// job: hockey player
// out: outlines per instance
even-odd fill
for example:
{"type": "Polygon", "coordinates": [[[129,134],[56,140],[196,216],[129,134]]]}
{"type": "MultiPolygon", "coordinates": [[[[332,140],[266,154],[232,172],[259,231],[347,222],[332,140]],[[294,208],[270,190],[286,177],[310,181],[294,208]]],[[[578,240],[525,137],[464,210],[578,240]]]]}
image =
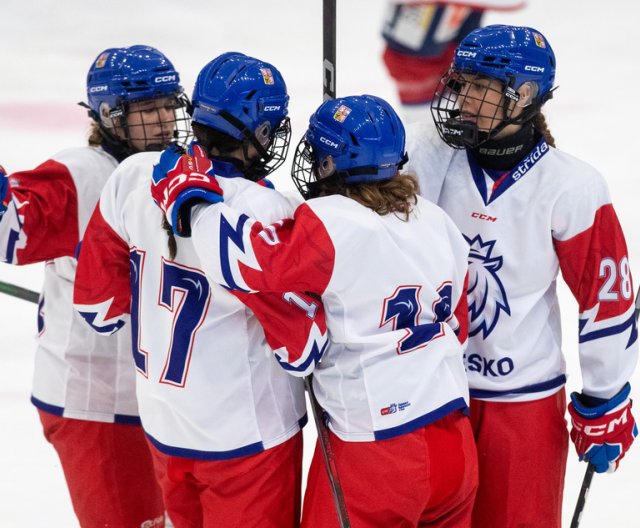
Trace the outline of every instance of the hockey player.
{"type": "Polygon", "coordinates": [[[423,120],[428,116],[428,105],[442,75],[448,70],[455,49],[463,37],[480,25],[483,16],[486,10],[506,11],[517,10],[525,5],[524,0],[446,0],[442,1],[420,0],[393,0],[388,3],[382,34],[386,44],[383,55],[383,60],[388,72],[396,84],[400,101],[403,106],[403,115],[405,123],[423,120]]]}
{"type": "Polygon", "coordinates": [[[473,527],[537,526],[559,527],[568,442],[565,418],[565,363],[561,348],[561,323],[555,284],[559,270],[579,305],[579,348],[583,389],[570,395],[571,437],[579,456],[600,472],[615,470],[638,432],[631,412],[629,380],[637,360],[638,347],[631,276],[625,240],[602,175],[589,165],[557,149],[540,108],[552,96],[556,65],[555,55],[547,39],[538,31],[525,27],[495,25],[475,30],[460,43],[450,70],[441,80],[432,102],[432,112],[438,134],[427,122],[411,130],[408,146],[411,169],[417,173],[423,192],[447,211],[470,244],[469,315],[469,341],[465,358],[471,391],[471,417],[479,452],[480,480],[473,527]]]}
{"type": "MultiPolygon", "coordinates": [[[[150,197],[149,188],[151,181],[161,195],[175,196],[175,188],[163,186],[164,179],[152,180],[152,165],[159,160],[157,154],[139,154],[122,163],[109,180],[87,230],[79,260],[75,294],[76,307],[98,332],[109,334],[130,320],[137,374],[137,391],[142,423],[151,446],[155,466],[169,516],[176,527],[257,526],[268,528],[287,528],[299,526],[302,460],[302,426],[306,418],[303,384],[279,367],[271,348],[285,355],[303,353],[309,336],[309,349],[320,355],[326,338],[319,302],[302,294],[251,296],[246,303],[257,313],[266,313],[264,333],[253,312],[225,288],[207,282],[190,238],[168,236],[163,227],[163,214],[150,197]],[[275,342],[278,333],[287,335],[287,350],[275,342]],[[270,316],[269,300],[282,309],[270,316]]],[[[283,163],[290,140],[287,87],[279,71],[272,65],[239,53],[225,53],[207,64],[198,75],[193,95],[193,129],[198,142],[191,145],[185,163],[193,165],[195,152],[206,166],[199,165],[201,172],[214,171],[242,193],[241,206],[246,213],[269,222],[293,213],[293,204],[261,180],[283,163]]],[[[168,170],[181,160],[182,151],[172,148],[166,150],[156,171],[168,170]]]]}
{"type": "MultiPolygon", "coordinates": [[[[205,177],[196,173],[168,171],[166,185],[176,189],[176,195],[167,198],[152,190],[177,232],[185,231],[184,219],[190,219],[191,196],[217,205],[197,204],[191,212],[192,241],[206,272],[215,281],[237,290],[283,292],[291,288],[320,295],[325,308],[332,343],[320,363],[308,354],[306,372],[315,369],[314,388],[328,418],[332,447],[352,524],[361,527],[400,526],[468,527],[476,488],[477,464],[470,425],[466,416],[468,387],[461,357],[467,327],[465,286],[468,246],[444,211],[418,196],[415,179],[398,173],[404,161],[405,130],[389,103],[370,95],[327,100],[311,117],[309,128],[296,151],[292,178],[307,201],[297,208],[294,217],[268,225],[244,214],[238,205],[244,196],[227,179],[208,180],[207,195],[199,189],[205,177]]],[[[316,447],[308,479],[302,525],[315,528],[337,526],[337,519],[320,450],[316,447]]],[[[303,369],[293,367],[290,372],[301,374],[303,369]]]]}
{"type": "Polygon", "coordinates": [[[159,488],[154,477],[152,462],[140,423],[136,401],[130,336],[124,334],[104,339],[97,337],[73,310],[72,296],[76,267],[76,249],[107,178],[120,162],[135,152],[162,149],[174,140],[187,141],[189,129],[185,111],[187,100],[180,85],[178,72],[164,55],[152,47],[137,45],[104,50],[91,65],[87,78],[88,109],[92,127],[87,146],[65,149],[34,169],[13,173],[0,189],[4,214],[0,223],[1,259],[12,264],[46,262],[44,285],[39,305],[38,334],[32,401],[38,410],[45,436],[58,453],[68,486],[74,510],[82,527],[118,526],[123,527],[164,526],[164,509],[159,488]]]}

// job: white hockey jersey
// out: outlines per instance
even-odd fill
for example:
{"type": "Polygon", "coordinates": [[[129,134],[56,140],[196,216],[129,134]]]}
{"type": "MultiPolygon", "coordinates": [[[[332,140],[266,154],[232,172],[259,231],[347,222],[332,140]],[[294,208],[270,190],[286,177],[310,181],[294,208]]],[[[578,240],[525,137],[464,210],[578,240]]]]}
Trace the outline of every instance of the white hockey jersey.
{"type": "Polygon", "coordinates": [[[192,237],[204,270],[216,281],[228,287],[252,291],[284,291],[288,289],[313,292],[321,296],[331,339],[329,348],[315,369],[313,382],[318,401],[328,415],[330,429],[345,441],[371,441],[395,437],[435,421],[457,409],[467,409],[468,389],[462,359],[463,343],[466,338],[466,300],[463,292],[467,268],[468,246],[453,223],[442,210],[420,197],[408,223],[393,214],[381,216],[343,195],[312,199],[297,208],[294,218],[267,225],[250,218],[237,208],[237,194],[220,179],[226,203],[195,207],[192,225],[192,237]]]}
{"type": "MultiPolygon", "coordinates": [[[[208,460],[228,459],[259,452],[284,442],[298,432],[306,419],[303,381],[285,373],[274,358],[260,323],[238,298],[222,287],[206,280],[190,238],[177,238],[177,256],[172,260],[169,255],[168,238],[162,226],[163,215],[150,196],[152,168],[159,153],[140,153],[124,161],[107,184],[88,227],[79,258],[75,295],[76,307],[97,332],[111,334],[130,321],[127,327],[133,336],[133,352],[137,374],[137,393],[142,424],[151,442],[164,454],[208,460]]],[[[316,347],[319,355],[327,335],[301,309],[290,310],[291,303],[279,296],[271,296],[274,303],[279,303],[285,315],[274,314],[273,319],[279,326],[269,328],[276,340],[279,332],[287,332],[289,346],[299,338],[303,349],[307,346],[307,335],[312,334],[310,349],[316,347]]],[[[292,213],[293,205],[278,192],[237,177],[232,184],[242,188],[242,206],[248,213],[269,221],[292,213]]],[[[253,308],[263,297],[252,296],[246,302],[253,308]]],[[[272,320],[267,310],[266,321],[272,320]]]]}
{"type": "Polygon", "coordinates": [[[457,224],[470,245],[469,310],[469,341],[465,359],[472,397],[502,401],[538,399],[557,391],[566,381],[565,363],[561,349],[561,330],[556,281],[559,269],[579,306],[579,350],[584,392],[597,397],[610,398],[628,381],[635,367],[638,353],[637,332],[633,302],[633,288],[625,240],[603,178],[593,167],[540,141],[516,168],[503,174],[494,182],[465,151],[452,149],[442,142],[430,122],[411,126],[408,132],[407,148],[409,156],[408,170],[417,174],[424,195],[440,205],[457,224]]]}
{"type": "Polygon", "coordinates": [[[32,402],[39,408],[50,413],[70,418],[104,422],[139,423],[129,336],[125,335],[102,338],[91,331],[73,308],[72,298],[76,267],[76,250],[105,182],[119,163],[102,149],[88,146],[64,150],[33,170],[14,173],[10,177],[11,202],[0,224],[0,254],[3,261],[13,264],[26,264],[46,261],[44,284],[39,304],[37,348],[35,362],[32,402]]]}

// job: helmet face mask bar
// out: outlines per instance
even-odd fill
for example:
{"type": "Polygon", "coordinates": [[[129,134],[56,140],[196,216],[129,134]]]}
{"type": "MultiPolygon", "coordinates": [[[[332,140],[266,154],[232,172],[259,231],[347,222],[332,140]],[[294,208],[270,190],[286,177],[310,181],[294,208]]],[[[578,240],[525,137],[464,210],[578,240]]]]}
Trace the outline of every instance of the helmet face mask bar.
{"type": "Polygon", "coordinates": [[[513,117],[514,111],[521,98],[519,93],[510,86],[505,86],[503,82],[488,78],[476,73],[465,73],[452,68],[449,72],[442,77],[431,104],[431,112],[441,138],[454,149],[474,148],[494,137],[509,124],[522,123],[530,112],[525,112],[517,117],[513,117]]]}
{"type": "Polygon", "coordinates": [[[148,46],[137,45],[124,48],[113,48],[105,50],[96,58],[87,75],[87,91],[89,114],[98,124],[100,133],[104,140],[105,145],[125,157],[136,152],[147,150],[161,150],[173,141],[185,147],[190,138],[189,101],[179,83],[179,75],[171,63],[160,51],[148,46]]]}
{"type": "Polygon", "coordinates": [[[525,123],[534,117],[546,101],[552,97],[556,65],[553,51],[543,35],[533,28],[502,25],[492,25],[474,30],[464,38],[456,50],[451,68],[442,78],[431,102],[431,113],[441,138],[453,148],[474,148],[493,138],[509,125],[525,123]]]}
{"type": "Polygon", "coordinates": [[[176,143],[185,148],[191,136],[188,98],[183,92],[174,95],[123,103],[109,110],[107,115],[113,126],[104,131],[112,137],[118,139],[120,144],[135,152],[144,151],[160,151],[164,149],[171,143],[176,143]]]}
{"type": "Polygon", "coordinates": [[[315,198],[321,195],[324,188],[329,183],[336,185],[344,181],[345,174],[337,171],[335,162],[332,155],[328,155],[321,159],[318,159],[318,154],[314,150],[313,145],[308,142],[305,135],[301,140],[297,146],[292,167],[291,177],[296,187],[305,200],[315,198]]]}
{"type": "Polygon", "coordinates": [[[221,110],[219,115],[240,132],[242,139],[228,141],[227,146],[219,149],[221,153],[215,158],[234,164],[243,174],[245,178],[254,181],[258,181],[269,175],[283,164],[286,158],[290,144],[291,134],[290,118],[285,117],[273,132],[270,121],[264,121],[254,131],[250,131],[245,124],[225,110],[221,110]],[[242,152],[242,159],[232,154],[240,148],[242,152]]]}

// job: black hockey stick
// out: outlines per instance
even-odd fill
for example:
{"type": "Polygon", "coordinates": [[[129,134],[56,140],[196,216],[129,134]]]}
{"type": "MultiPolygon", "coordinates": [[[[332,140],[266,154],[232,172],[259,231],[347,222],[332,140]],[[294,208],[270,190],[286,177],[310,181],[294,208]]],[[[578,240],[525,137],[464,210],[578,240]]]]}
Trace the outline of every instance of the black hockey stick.
{"type": "Polygon", "coordinates": [[[1,281],[0,282],[0,293],[2,293],[25,300],[37,304],[39,301],[39,293],[22,287],[1,281]]]}
{"type": "Polygon", "coordinates": [[[323,100],[332,99],[336,97],[336,0],[323,0],[323,100]]]}
{"type": "Polygon", "coordinates": [[[579,526],[589,490],[595,470],[595,466],[589,463],[585,473],[575,509],[571,523],[570,528],[578,528],[579,526]]]}
{"type": "MultiPolygon", "coordinates": [[[[312,384],[313,377],[310,375],[305,378],[305,387],[308,392],[318,436],[318,441],[321,448],[339,522],[340,528],[347,528],[351,526],[333,453],[329,431],[324,419],[324,411],[317,401],[312,384]]],[[[336,92],[336,0],[323,0],[323,101],[335,98],[336,92]]]]}
{"type": "MultiPolygon", "coordinates": [[[[589,490],[595,472],[595,468],[592,464],[588,464],[583,480],[571,523],[570,528],[578,528],[579,526],[589,490]]],[[[636,295],[634,316],[637,324],[640,314],[640,287],[636,295]]]]}
{"type": "Polygon", "coordinates": [[[305,386],[308,393],[311,404],[312,411],[318,435],[318,439],[323,455],[326,470],[328,475],[340,528],[350,528],[351,526],[338,473],[334,456],[331,445],[331,441],[328,428],[324,419],[324,411],[316,399],[312,384],[312,374],[305,378],[305,386]]]}

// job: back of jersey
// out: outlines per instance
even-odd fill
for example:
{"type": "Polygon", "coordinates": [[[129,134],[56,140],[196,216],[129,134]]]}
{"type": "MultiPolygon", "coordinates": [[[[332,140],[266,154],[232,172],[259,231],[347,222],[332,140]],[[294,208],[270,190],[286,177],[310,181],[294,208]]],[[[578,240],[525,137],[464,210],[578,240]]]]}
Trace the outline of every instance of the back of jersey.
{"type": "MultiPolygon", "coordinates": [[[[76,305],[98,330],[110,331],[123,324],[130,306],[130,323],[137,374],[137,393],[143,427],[154,445],[166,454],[211,460],[231,458],[256,453],[284,442],[298,432],[305,415],[304,396],[301,381],[286,374],[276,363],[265,341],[264,333],[254,316],[240,301],[221,286],[210,284],[202,271],[190,239],[177,238],[177,255],[172,259],[168,247],[168,236],[162,226],[162,214],[149,195],[151,173],[157,154],[143,153],[126,160],[110,181],[101,198],[99,217],[91,220],[99,229],[89,233],[80,260],[76,305]],[[104,258],[105,253],[118,256],[115,263],[104,258]]],[[[261,201],[286,201],[276,192],[243,180],[248,195],[258,210],[270,210],[261,201]]]]}
{"type": "Polygon", "coordinates": [[[335,254],[332,274],[322,295],[332,345],[317,368],[315,376],[318,400],[331,416],[331,427],[343,439],[353,440],[382,439],[399,435],[434,421],[455,409],[465,407],[468,394],[462,359],[462,343],[466,337],[466,299],[464,295],[468,246],[454,224],[441,209],[420,197],[408,223],[396,214],[380,215],[344,196],[337,195],[309,201],[307,205],[320,221],[332,242],[335,254]]]}

